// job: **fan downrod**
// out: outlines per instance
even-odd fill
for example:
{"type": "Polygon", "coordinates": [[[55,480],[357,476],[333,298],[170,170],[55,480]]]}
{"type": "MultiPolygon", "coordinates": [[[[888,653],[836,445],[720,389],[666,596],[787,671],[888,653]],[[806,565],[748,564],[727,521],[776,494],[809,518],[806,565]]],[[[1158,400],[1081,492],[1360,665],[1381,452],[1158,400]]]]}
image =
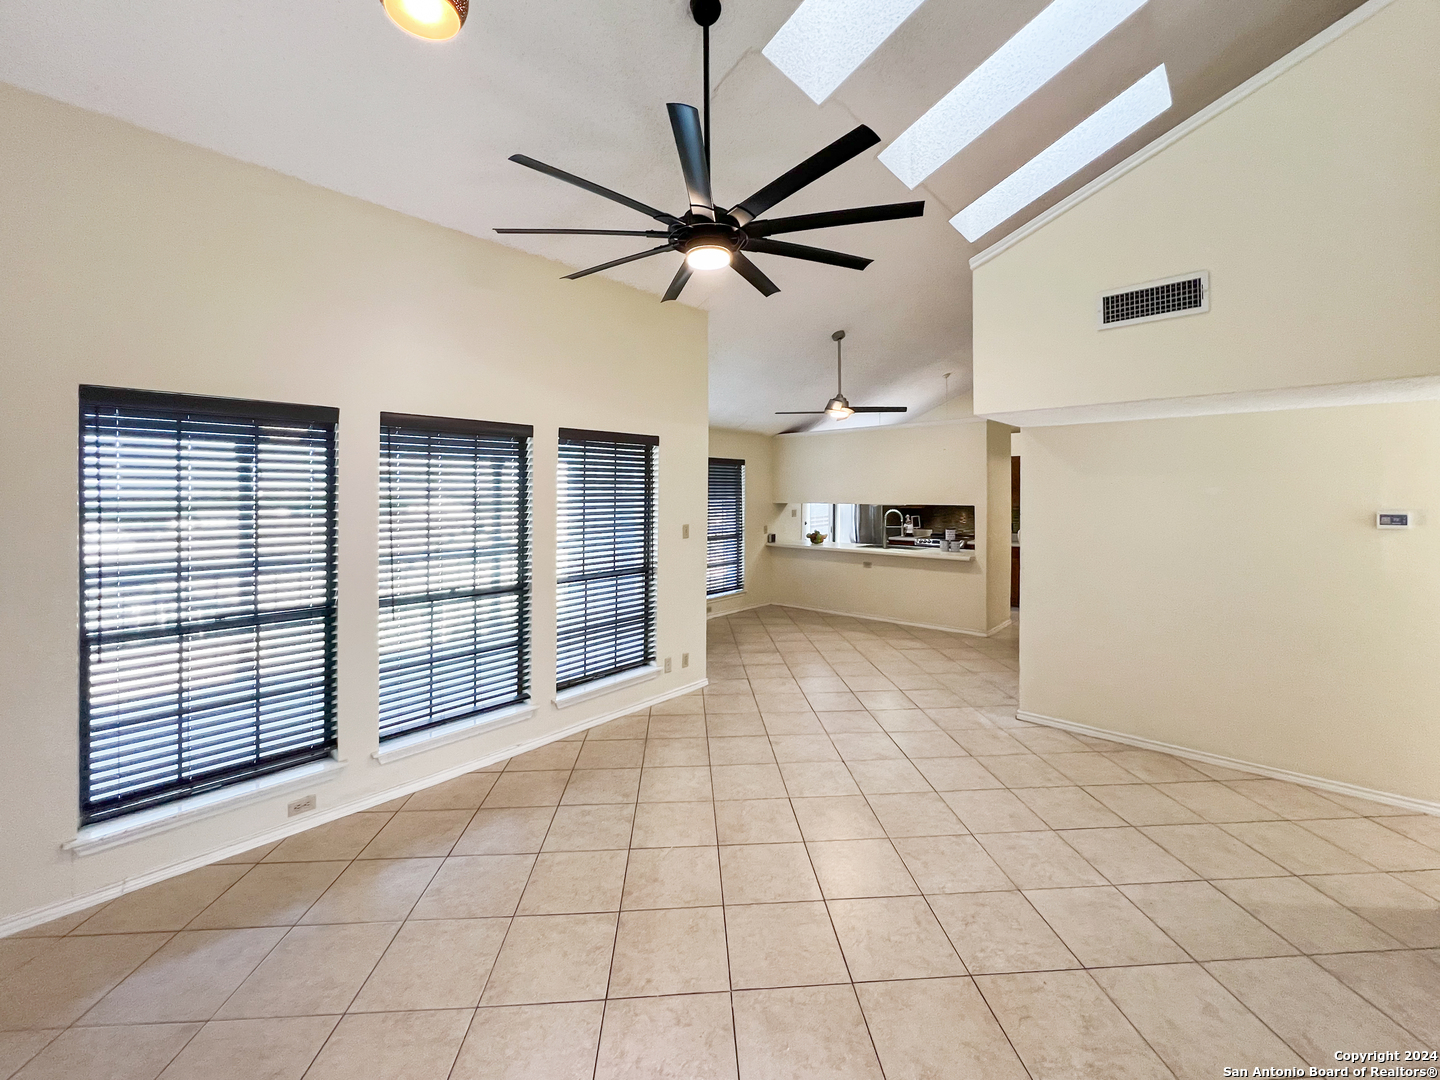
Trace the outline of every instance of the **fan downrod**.
{"type": "Polygon", "coordinates": [[[707,28],[717,22],[721,13],[721,3],[717,0],[691,0],[690,7],[693,18],[698,25],[707,28]]]}

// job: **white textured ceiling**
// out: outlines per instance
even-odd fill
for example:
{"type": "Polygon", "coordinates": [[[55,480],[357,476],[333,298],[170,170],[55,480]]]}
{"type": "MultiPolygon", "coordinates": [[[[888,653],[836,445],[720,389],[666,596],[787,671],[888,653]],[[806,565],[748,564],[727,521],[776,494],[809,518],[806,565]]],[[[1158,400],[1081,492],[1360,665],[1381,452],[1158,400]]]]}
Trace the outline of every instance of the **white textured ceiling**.
{"type": "MultiPolygon", "coordinates": [[[[506,4],[474,0],[466,29],[452,42],[433,44],[410,38],[390,24],[377,0],[145,0],[132,4],[0,0],[0,80],[489,240],[494,226],[647,228],[642,216],[506,161],[520,151],[673,212],[684,208],[684,191],[663,104],[699,101],[700,39],[684,0],[532,0],[506,4]]],[[[833,389],[833,329],[848,329],[845,390],[854,403],[909,405],[912,417],[939,403],[946,387],[960,393],[970,384],[970,256],[1358,6],[1359,0],[1152,0],[1135,16],[911,193],[869,152],[783,204],[772,216],[925,197],[926,217],[791,236],[876,259],[864,273],[762,256],[756,260],[783,290],[767,300],[732,273],[694,277],[683,298],[711,312],[711,418],[718,425],[775,433],[791,426],[776,409],[820,408],[833,389]],[[1176,104],[1171,111],[975,246],[967,243],[947,218],[1162,61],[1169,69],[1176,104]]],[[[889,142],[1042,8],[1045,0],[928,0],[823,106],[817,106],[759,53],[799,0],[729,0],[713,35],[715,79],[713,154],[716,200],[733,204],[861,121],[889,142]]],[[[622,238],[506,237],[506,242],[580,268],[639,250],[647,241],[622,238]]],[[[612,277],[660,294],[680,257],[668,254],[610,271],[612,277]]]]}

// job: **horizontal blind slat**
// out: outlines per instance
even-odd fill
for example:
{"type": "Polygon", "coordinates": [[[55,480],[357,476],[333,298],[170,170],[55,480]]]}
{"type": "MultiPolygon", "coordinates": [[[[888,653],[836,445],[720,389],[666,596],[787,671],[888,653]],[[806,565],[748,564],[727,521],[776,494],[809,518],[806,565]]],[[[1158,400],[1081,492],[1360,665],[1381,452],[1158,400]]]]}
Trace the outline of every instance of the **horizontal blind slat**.
{"type": "Polygon", "coordinates": [[[381,431],[380,582],[380,736],[383,741],[528,699],[529,531],[529,428],[449,419],[385,414],[381,431]]]}
{"type": "Polygon", "coordinates": [[[744,461],[711,458],[709,462],[709,485],[707,539],[707,596],[727,595],[744,591],[744,461]]]}
{"type": "Polygon", "coordinates": [[[564,689],[651,662],[655,657],[656,558],[655,553],[655,467],[658,441],[655,437],[562,430],[559,448],[557,579],[557,688],[564,689]]]}
{"type": "Polygon", "coordinates": [[[325,756],[335,746],[334,701],[335,478],[333,410],[83,388],[81,410],[82,818],[89,823],[325,756]]]}

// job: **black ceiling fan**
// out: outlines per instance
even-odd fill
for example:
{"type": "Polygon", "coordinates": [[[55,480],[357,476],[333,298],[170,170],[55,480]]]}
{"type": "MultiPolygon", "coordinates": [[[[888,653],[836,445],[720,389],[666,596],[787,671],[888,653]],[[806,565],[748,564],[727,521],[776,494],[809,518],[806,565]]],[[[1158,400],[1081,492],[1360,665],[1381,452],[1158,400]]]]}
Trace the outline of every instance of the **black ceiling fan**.
{"type": "Polygon", "coordinates": [[[746,255],[767,254],[863,270],[872,260],[826,249],[771,239],[773,235],[923,215],[923,200],[760,220],[761,214],[881,141],[869,127],[860,125],[728,210],[716,206],[711,190],[710,159],[710,82],[709,27],[718,20],[721,10],[720,0],[690,0],[691,15],[702,28],[705,84],[703,129],[699,112],[691,105],[672,103],[667,105],[690,205],[681,215],[672,215],[570,173],[518,153],[508,159],[638,211],[660,222],[665,229],[639,230],[581,229],[496,229],[496,233],[630,236],[663,239],[664,244],[565,276],[572,280],[673,250],[686,256],[661,301],[676,300],[694,271],[732,267],[766,297],[781,290],[746,255]]]}
{"type": "Polygon", "coordinates": [[[842,393],[842,342],[846,335],[845,330],[838,330],[831,335],[837,346],[837,392],[826,405],[823,410],[805,411],[777,411],[775,415],[828,415],[837,420],[843,420],[857,413],[908,413],[908,407],[886,406],[851,406],[842,393]]]}

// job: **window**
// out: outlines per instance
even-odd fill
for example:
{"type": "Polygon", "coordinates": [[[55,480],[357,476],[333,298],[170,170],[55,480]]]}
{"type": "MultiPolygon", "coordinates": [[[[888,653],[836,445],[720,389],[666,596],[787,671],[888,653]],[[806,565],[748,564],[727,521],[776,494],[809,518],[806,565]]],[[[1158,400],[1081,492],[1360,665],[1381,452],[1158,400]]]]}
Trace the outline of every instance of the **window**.
{"type": "Polygon", "coordinates": [[[802,508],[802,524],[803,534],[807,537],[813,532],[821,532],[829,541],[834,539],[834,504],[803,503],[802,508]]]}
{"type": "Polygon", "coordinates": [[[326,757],[335,746],[335,409],[81,387],[81,818],[88,824],[326,757]]]}
{"type": "Polygon", "coordinates": [[[707,549],[707,597],[715,597],[738,593],[744,591],[744,460],[709,458],[707,549]]]}
{"type": "Polygon", "coordinates": [[[651,663],[655,657],[656,559],[655,552],[655,471],[658,437],[561,429],[559,445],[557,551],[557,691],[651,663]]]}
{"type": "Polygon", "coordinates": [[[802,518],[803,534],[808,537],[811,532],[817,531],[824,534],[827,543],[850,544],[858,542],[859,532],[859,506],[855,504],[827,504],[805,503],[802,507],[802,518]]]}
{"type": "Polygon", "coordinates": [[[379,589],[380,737],[383,741],[526,700],[529,688],[528,643],[530,587],[529,455],[531,427],[382,413],[380,457],[379,589]]]}

